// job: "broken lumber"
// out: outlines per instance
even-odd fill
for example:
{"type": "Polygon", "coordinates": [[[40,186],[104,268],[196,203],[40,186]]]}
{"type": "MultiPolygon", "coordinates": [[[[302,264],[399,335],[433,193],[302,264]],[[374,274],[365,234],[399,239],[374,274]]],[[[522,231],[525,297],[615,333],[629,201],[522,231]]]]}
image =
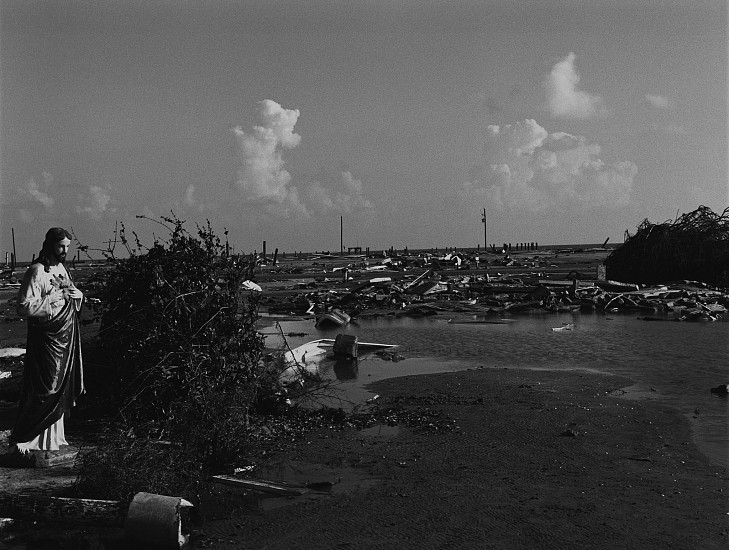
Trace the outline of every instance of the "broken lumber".
{"type": "Polygon", "coordinates": [[[82,499],[29,494],[0,494],[0,517],[16,519],[53,521],[112,526],[123,526],[128,507],[119,501],[82,499]]]}
{"type": "Polygon", "coordinates": [[[308,491],[306,487],[296,485],[283,482],[275,482],[263,480],[237,478],[232,476],[222,475],[214,475],[211,479],[215,482],[230,486],[237,487],[241,489],[248,489],[283,496],[296,496],[304,494],[308,491]]]}

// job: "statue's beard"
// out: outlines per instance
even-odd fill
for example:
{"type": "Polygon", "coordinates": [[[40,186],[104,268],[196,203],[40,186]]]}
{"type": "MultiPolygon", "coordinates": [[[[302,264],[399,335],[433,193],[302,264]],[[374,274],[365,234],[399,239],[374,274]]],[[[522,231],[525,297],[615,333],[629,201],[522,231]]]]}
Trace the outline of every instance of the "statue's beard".
{"type": "Polygon", "coordinates": [[[55,259],[60,263],[64,263],[66,258],[66,254],[64,253],[58,254],[54,253],[55,259]]]}

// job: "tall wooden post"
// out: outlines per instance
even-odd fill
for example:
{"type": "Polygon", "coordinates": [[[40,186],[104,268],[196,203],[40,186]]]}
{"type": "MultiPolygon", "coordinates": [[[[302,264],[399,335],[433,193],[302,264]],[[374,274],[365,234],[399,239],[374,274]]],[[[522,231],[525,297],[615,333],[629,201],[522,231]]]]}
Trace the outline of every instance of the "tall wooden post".
{"type": "Polygon", "coordinates": [[[11,269],[14,270],[17,259],[15,240],[14,228],[11,228],[12,239],[13,251],[11,263],[11,269]]]}
{"type": "Polygon", "coordinates": [[[343,216],[340,216],[340,256],[343,255],[343,216]]]}
{"type": "Polygon", "coordinates": [[[482,222],[484,225],[484,241],[485,251],[488,246],[487,237],[486,210],[484,207],[483,210],[482,222]]]}

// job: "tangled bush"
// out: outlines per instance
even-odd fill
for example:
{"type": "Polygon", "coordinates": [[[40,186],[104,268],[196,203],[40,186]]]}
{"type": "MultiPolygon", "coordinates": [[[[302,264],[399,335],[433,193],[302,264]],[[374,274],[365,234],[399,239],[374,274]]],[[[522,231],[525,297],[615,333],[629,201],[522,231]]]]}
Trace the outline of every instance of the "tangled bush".
{"type": "Polygon", "coordinates": [[[623,245],[613,251],[605,261],[607,278],[634,283],[654,284],[687,279],[723,286],[729,286],[729,208],[720,215],[705,206],[700,206],[697,210],[682,215],[675,220],[657,224],[644,220],[634,235],[627,234],[623,245]]]}
{"type": "Polygon", "coordinates": [[[264,344],[255,327],[258,314],[258,295],[242,289],[241,282],[252,278],[254,262],[225,254],[225,248],[208,224],[197,231],[197,238],[186,231],[183,222],[173,217],[163,219],[171,234],[166,242],[158,241],[144,252],[139,245],[129,258],[116,261],[114,268],[101,271],[91,285],[101,290],[95,312],[100,322],[95,369],[105,374],[97,377],[104,387],[91,388],[89,393],[105,391],[105,404],[116,419],[95,450],[84,457],[78,486],[84,494],[98,498],[127,498],[139,490],[159,490],[186,478],[191,484],[201,471],[224,464],[238,456],[245,442],[249,415],[255,412],[258,403],[281,393],[276,373],[269,372],[261,360],[264,344]],[[165,468],[160,469],[160,453],[164,453],[165,468]]]}

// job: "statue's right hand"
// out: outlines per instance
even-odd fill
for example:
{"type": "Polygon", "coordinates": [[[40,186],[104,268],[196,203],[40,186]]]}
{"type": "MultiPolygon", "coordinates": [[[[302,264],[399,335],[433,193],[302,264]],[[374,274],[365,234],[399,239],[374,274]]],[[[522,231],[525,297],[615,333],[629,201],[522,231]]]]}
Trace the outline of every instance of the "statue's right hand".
{"type": "Polygon", "coordinates": [[[65,299],[64,292],[59,289],[53,289],[49,294],[49,300],[52,306],[62,305],[65,303],[65,299]]]}

